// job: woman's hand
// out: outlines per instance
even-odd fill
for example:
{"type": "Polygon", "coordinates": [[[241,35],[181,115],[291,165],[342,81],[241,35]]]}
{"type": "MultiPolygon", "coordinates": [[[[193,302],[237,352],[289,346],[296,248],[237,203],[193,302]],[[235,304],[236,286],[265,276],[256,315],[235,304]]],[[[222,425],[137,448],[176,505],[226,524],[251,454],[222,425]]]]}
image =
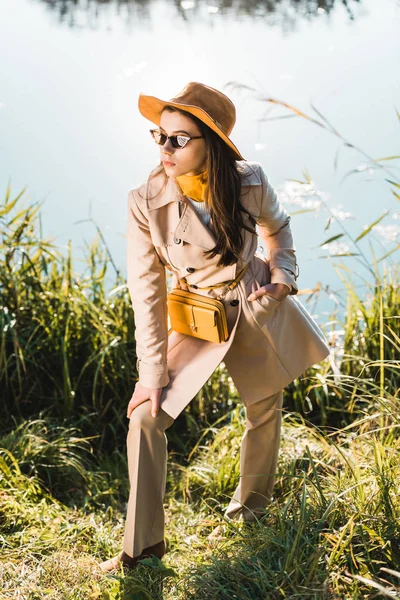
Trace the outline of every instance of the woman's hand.
{"type": "Polygon", "coordinates": [[[135,386],[134,392],[128,404],[127,411],[127,418],[130,418],[132,411],[140,404],[150,399],[152,404],[151,409],[151,413],[153,417],[156,417],[159,411],[160,407],[160,399],[161,393],[163,388],[149,388],[142,386],[138,381],[135,386]]]}
{"type": "Polygon", "coordinates": [[[259,297],[266,294],[271,296],[275,298],[276,300],[280,301],[284,299],[290,293],[290,289],[288,285],[281,283],[277,283],[271,284],[271,283],[261,287],[257,290],[253,292],[248,296],[247,300],[251,301],[255,300],[259,297]]]}

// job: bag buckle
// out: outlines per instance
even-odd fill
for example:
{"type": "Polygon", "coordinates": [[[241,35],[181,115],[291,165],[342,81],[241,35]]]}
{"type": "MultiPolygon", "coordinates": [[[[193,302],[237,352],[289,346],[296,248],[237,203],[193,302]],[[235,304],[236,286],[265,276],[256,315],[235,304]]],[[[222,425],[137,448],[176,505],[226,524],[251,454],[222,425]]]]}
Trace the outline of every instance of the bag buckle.
{"type": "Polygon", "coordinates": [[[225,297],[227,293],[235,288],[246,272],[248,268],[248,263],[246,263],[234,280],[231,281],[231,282],[225,289],[222,293],[218,295],[217,299],[219,300],[225,298],[225,297]]]}

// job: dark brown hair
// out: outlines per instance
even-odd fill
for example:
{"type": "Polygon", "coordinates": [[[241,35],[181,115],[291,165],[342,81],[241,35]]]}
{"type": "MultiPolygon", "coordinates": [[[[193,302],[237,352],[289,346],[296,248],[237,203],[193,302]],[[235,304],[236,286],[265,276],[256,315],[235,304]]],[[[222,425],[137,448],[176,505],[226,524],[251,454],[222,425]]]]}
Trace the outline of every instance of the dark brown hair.
{"type": "MultiPolygon", "coordinates": [[[[242,176],[238,169],[236,160],[233,156],[229,147],[220,136],[194,115],[174,107],[167,106],[163,109],[172,112],[179,112],[193,121],[204,136],[207,149],[206,167],[208,174],[208,181],[206,201],[208,205],[216,235],[217,243],[213,249],[204,252],[210,259],[221,253],[217,266],[228,266],[236,263],[241,252],[244,241],[242,233],[242,228],[256,234],[255,229],[248,226],[243,219],[242,212],[247,212],[251,223],[255,228],[256,222],[252,215],[245,210],[240,201],[242,185],[242,176]]],[[[153,177],[164,171],[167,178],[162,161],[159,167],[152,173],[153,177]]]]}

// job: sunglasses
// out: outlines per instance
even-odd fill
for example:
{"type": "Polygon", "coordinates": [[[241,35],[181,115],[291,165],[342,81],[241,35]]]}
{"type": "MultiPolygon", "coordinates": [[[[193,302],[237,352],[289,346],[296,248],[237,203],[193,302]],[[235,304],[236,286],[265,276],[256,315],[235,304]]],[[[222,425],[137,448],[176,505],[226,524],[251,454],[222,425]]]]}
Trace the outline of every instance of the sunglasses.
{"type": "Polygon", "coordinates": [[[204,138],[204,136],[193,136],[193,137],[182,135],[178,135],[168,136],[160,131],[159,129],[151,129],[150,132],[155,142],[159,145],[164,145],[168,139],[171,140],[171,144],[173,148],[184,148],[189,141],[193,139],[197,139],[204,138]]]}

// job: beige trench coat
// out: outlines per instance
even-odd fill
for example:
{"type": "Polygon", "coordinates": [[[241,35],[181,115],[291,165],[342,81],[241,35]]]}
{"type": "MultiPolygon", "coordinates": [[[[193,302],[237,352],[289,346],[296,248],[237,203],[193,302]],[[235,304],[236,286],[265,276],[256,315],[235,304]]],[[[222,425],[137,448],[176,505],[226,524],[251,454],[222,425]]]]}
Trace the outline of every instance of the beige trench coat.
{"type": "Polygon", "coordinates": [[[225,364],[246,406],[281,390],[311,366],[327,357],[330,351],[324,334],[297,297],[296,253],[290,228],[290,217],[281,203],[260,164],[253,162],[237,161],[242,177],[241,205],[256,219],[259,235],[266,251],[266,256],[256,252],[259,242],[258,236],[243,229],[244,246],[238,263],[225,267],[216,267],[220,254],[209,260],[202,251],[214,248],[216,241],[211,221],[211,229],[204,224],[173,178],[168,178],[165,187],[161,174],[128,192],[127,281],[135,316],[137,364],[140,384],[150,388],[163,387],[160,406],[175,419],[206,382],[222,360],[225,364]],[[227,313],[230,335],[228,340],[219,344],[198,339],[168,329],[166,268],[172,272],[174,288],[178,279],[185,277],[188,284],[200,286],[185,289],[215,298],[225,287],[202,291],[201,286],[208,286],[233,279],[246,262],[250,266],[241,281],[223,300],[227,313]],[[265,295],[253,301],[246,300],[250,293],[269,282],[290,285],[290,294],[280,301],[265,295]]]}

